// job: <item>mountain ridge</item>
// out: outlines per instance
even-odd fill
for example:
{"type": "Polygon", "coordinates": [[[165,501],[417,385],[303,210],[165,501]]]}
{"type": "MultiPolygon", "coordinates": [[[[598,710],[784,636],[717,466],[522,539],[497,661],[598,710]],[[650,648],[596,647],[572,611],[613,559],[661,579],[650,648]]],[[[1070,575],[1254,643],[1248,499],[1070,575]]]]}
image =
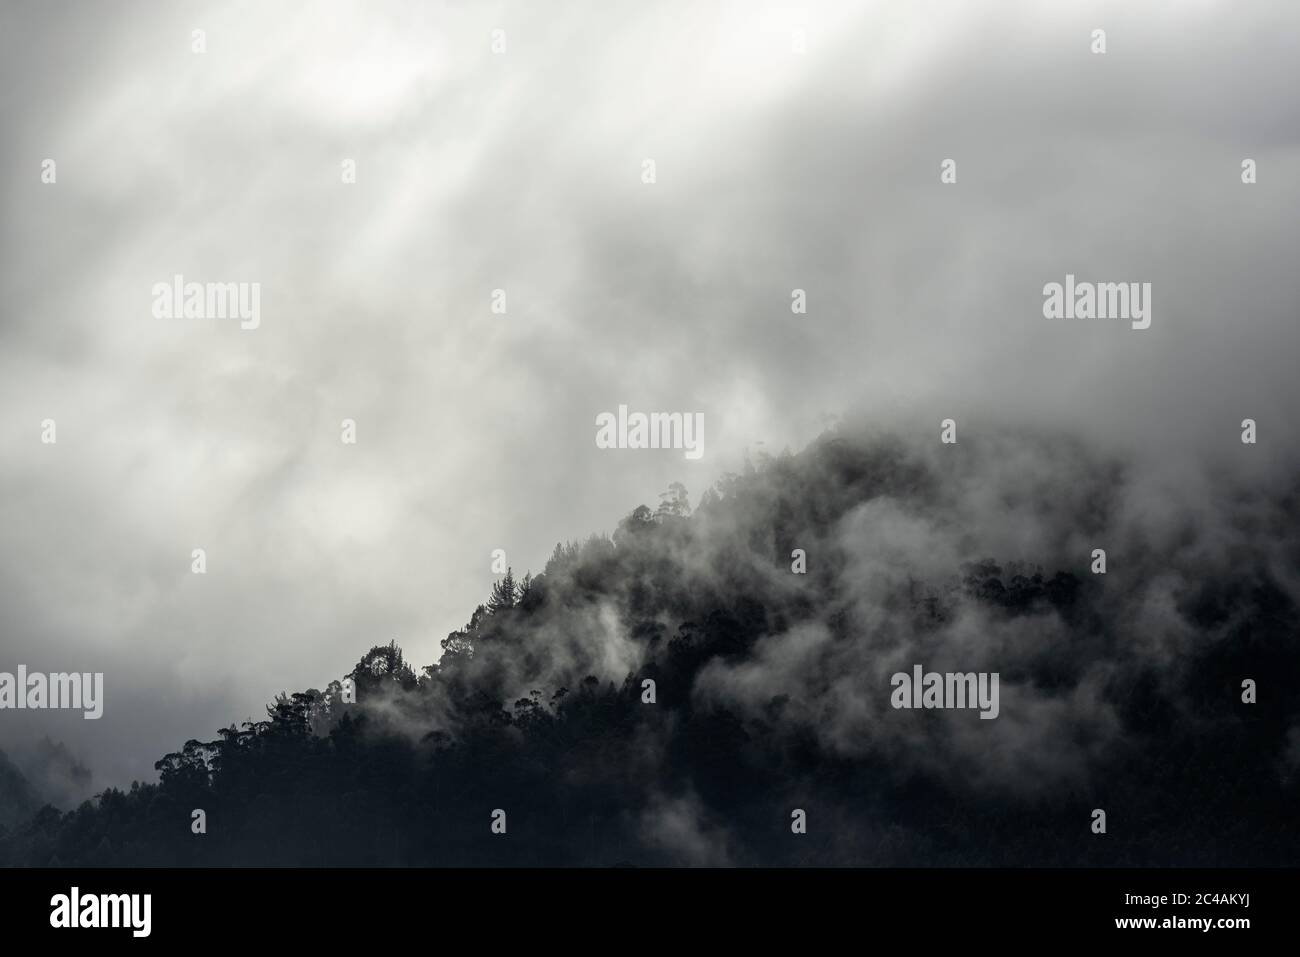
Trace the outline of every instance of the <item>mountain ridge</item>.
{"type": "Polygon", "coordinates": [[[1300,850],[1289,812],[1300,767],[1300,714],[1276,688],[1245,704],[1239,683],[1296,672],[1297,603],[1284,565],[1298,556],[1296,491],[1225,484],[1211,503],[1165,501],[1139,465],[1101,454],[1078,440],[1002,433],[952,446],[841,427],[795,455],[763,456],[708,489],[694,512],[680,484],[627,516],[613,533],[559,545],[540,575],[501,579],[465,625],[445,638],[441,660],[415,672],[396,643],[372,646],[348,674],[357,700],[348,703],[343,680],[276,699],[265,721],[224,728],[213,742],[193,741],[159,761],[160,782],[117,790],[0,839],[0,861],[12,864],[556,864],[1207,865],[1283,863],[1300,850]],[[996,721],[959,711],[904,711],[890,706],[889,676],[922,663],[942,671],[1000,673],[1004,700],[996,721]],[[1090,814],[1100,807],[1110,816],[1107,834],[1090,833],[1090,814]],[[1111,560],[1105,575],[1089,570],[1099,542],[1111,560]],[[791,830],[793,812],[805,812],[806,834],[791,830]],[[206,833],[192,832],[194,810],[203,809],[206,833]]]}

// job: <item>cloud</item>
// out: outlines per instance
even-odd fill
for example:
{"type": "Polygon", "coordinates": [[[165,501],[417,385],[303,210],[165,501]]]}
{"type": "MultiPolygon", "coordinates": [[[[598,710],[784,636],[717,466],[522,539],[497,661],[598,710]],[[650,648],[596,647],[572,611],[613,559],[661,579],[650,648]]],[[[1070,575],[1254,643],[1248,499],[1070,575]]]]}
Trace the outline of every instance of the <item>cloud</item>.
{"type": "MultiPolygon", "coordinates": [[[[517,2],[482,8],[326,3],[307,13],[253,4],[21,6],[0,13],[2,247],[0,345],[0,595],[5,657],[40,669],[104,670],[109,701],[96,729],[6,722],[0,744],[54,734],[94,760],[97,782],[150,778],[156,755],[260,710],[279,688],[326,684],[368,646],[397,638],[413,661],[428,661],[488,587],[490,550],[505,547],[515,568],[540,568],[555,541],[605,527],[676,479],[702,489],[756,444],[802,446],[835,414],[863,408],[895,430],[929,436],[950,415],[967,437],[1009,420],[1182,460],[1205,456],[1237,474],[1277,473],[1297,440],[1295,216],[1300,178],[1292,77],[1299,12],[1287,3],[1106,10],[1110,53],[1086,54],[1096,11],[1080,6],[817,3],[653,6],[625,3],[555,10],[517,2]],[[1044,324],[1040,288],[1066,274],[1154,283],[1152,329],[1044,324]],[[595,449],[593,415],[619,405],[704,412],[710,436],[706,460],[595,449]],[[262,328],[152,319],[149,288],[178,272],[201,280],[262,282],[262,328]],[[1260,421],[1261,444],[1244,452],[1235,434],[1244,416],[1260,421]],[[1239,184],[1241,157],[1260,161],[1259,185],[1239,184]],[[208,549],[209,574],[189,575],[192,548],[208,549]],[[942,188],[937,164],[955,157],[959,183],[942,188]],[[488,312],[491,289],[508,289],[508,315],[488,312]],[[58,446],[39,444],[39,423],[58,420],[58,446]],[[790,314],[791,289],[808,290],[809,314],[790,314]],[[358,421],[358,445],[338,442],[342,418],[358,421]],[[341,185],[340,162],[357,159],[357,184],[341,185]],[[39,182],[45,157],[58,161],[57,185],[39,182]],[[653,188],[638,180],[645,157],[660,171],[653,188]],[[493,56],[489,36],[505,28],[509,52],[493,56]],[[207,53],[190,52],[194,28],[207,30],[207,53]],[[807,54],[791,52],[793,30],[807,30],[807,54]]],[[[995,527],[997,542],[1026,549],[1078,530],[1032,522],[995,527]]],[[[927,527],[913,516],[859,518],[901,548],[927,527]]],[[[969,500],[1014,515],[991,497],[1017,474],[1011,461],[969,500]]],[[[1132,613],[1159,617],[1155,590],[1132,613]]],[[[1167,475],[1175,500],[1195,479],[1167,475]]],[[[1163,489],[1131,507],[1160,511],[1163,489]]]]}

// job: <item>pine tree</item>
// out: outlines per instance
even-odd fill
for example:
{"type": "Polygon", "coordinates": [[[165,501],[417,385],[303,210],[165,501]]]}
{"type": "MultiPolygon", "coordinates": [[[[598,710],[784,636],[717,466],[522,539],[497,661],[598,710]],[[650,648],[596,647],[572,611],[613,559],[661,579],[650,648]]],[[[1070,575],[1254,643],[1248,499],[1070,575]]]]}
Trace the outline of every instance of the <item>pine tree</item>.
{"type": "Polygon", "coordinates": [[[495,614],[503,610],[513,608],[516,603],[516,587],[511,568],[509,566],[502,579],[493,585],[491,595],[488,602],[488,608],[491,613],[495,614]]]}

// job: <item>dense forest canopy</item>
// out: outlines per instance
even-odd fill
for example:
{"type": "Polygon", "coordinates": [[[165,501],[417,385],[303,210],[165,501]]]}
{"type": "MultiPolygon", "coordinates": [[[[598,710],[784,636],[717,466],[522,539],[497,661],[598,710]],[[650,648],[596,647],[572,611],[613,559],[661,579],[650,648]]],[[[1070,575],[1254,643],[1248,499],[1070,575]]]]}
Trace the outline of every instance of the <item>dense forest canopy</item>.
{"type": "Polygon", "coordinates": [[[797,455],[761,456],[706,490],[695,509],[681,484],[627,516],[612,534],[558,545],[541,573],[501,577],[464,627],[446,636],[438,663],[413,668],[396,643],[370,647],[339,682],[278,697],[265,720],[220,729],[212,741],[191,740],[158,761],[159,781],[108,790],[66,814],[48,806],[24,821],[0,821],[0,862],[19,865],[388,864],[398,865],[915,864],[1209,865],[1295,863],[1300,841],[1294,822],[1300,767],[1300,708],[1291,693],[1297,670],[1297,499],[1294,488],[1256,488],[1213,472],[1197,500],[1170,499],[1153,471],[1060,437],[993,435],[943,446],[841,427],[797,455]],[[969,711],[908,711],[890,707],[890,675],[914,667],[1000,673],[1003,703],[996,721],[969,711]],[[1107,834],[1089,830],[1095,808],[1107,811],[1107,834]],[[1242,701],[1242,680],[1259,682],[1257,703],[1242,701]],[[1094,548],[1107,550],[1107,573],[1092,570],[1094,548]],[[793,810],[806,812],[806,834],[791,829],[793,810]],[[203,809],[205,833],[194,833],[195,809],[203,809]]]}

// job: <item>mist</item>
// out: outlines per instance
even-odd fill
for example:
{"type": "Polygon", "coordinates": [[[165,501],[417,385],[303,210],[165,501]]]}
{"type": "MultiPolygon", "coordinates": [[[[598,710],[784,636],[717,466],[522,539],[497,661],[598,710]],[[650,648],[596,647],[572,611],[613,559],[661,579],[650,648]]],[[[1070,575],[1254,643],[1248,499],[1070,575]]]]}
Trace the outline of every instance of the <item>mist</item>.
{"type": "MultiPolygon", "coordinates": [[[[396,640],[416,665],[430,664],[494,582],[491,551],[504,548],[515,571],[543,569],[556,542],[607,531],[677,480],[697,495],[754,456],[802,449],[841,419],[897,436],[921,494],[866,498],[809,535],[754,553],[742,505],[667,556],[713,593],[749,574],[790,595],[789,549],[806,548],[818,611],[786,629],[767,626],[748,660],[713,662],[688,691],[749,716],[788,694],[786,726],[836,756],[879,755],[906,768],[956,767],[972,789],[1068,788],[1116,745],[1125,725],[1102,689],[1149,664],[1175,683],[1188,654],[1212,652],[1245,609],[1193,626],[1183,605],[1199,584],[1246,569],[1294,602],[1297,308],[1298,106],[1293,81],[1300,12],[1290,3],[1027,7],[1022,4],[602,4],[597,7],[327,3],[301,11],[254,4],[70,3],[10,6],[0,13],[0,190],[0,297],[0,647],[8,669],[105,672],[105,716],[4,712],[0,748],[13,753],[49,737],[89,772],[50,790],[65,807],[105,787],[157,779],[154,762],[181,742],[260,715],[278,691],[328,685],[368,647],[396,640]],[[1003,619],[946,590],[968,561],[1032,562],[1092,584],[1093,547],[1107,548],[1104,622],[1003,619]],[[1002,671],[1003,715],[967,726],[960,713],[909,725],[888,708],[888,674],[915,664],[1002,671]],[[1066,277],[1152,283],[1152,326],[1043,319],[1043,288],[1066,277]],[[702,413],[707,454],[597,448],[594,417],[617,406],[702,413]],[[178,273],[201,282],[260,282],[260,324],[155,318],[151,290],[178,273]],[[915,579],[946,609],[941,627],[920,629],[889,601],[915,579]],[[1016,676],[1047,661],[1063,676],[1057,688],[1016,676]],[[1090,54],[1090,32],[1105,27],[1108,53],[1090,54]],[[956,421],[957,445],[937,440],[945,418],[956,421]],[[1243,159],[1258,162],[1258,183],[1241,183],[1243,159]],[[1245,418],[1259,423],[1256,445],[1240,442],[1245,418]],[[343,419],[357,423],[356,445],[339,442],[343,419]],[[57,421],[57,444],[42,443],[43,420],[57,421]],[[793,290],[806,291],[807,313],[791,313],[793,290]],[[494,289],[509,295],[505,314],[490,311],[494,289]]],[[[620,681],[646,659],[612,595],[559,628],[538,661],[499,662],[502,694],[584,677],[620,681]]],[[[698,860],[737,860],[697,797],[664,796],[666,847],[715,838],[698,860]]],[[[1191,717],[1210,706],[1178,697],[1191,717]]]]}

